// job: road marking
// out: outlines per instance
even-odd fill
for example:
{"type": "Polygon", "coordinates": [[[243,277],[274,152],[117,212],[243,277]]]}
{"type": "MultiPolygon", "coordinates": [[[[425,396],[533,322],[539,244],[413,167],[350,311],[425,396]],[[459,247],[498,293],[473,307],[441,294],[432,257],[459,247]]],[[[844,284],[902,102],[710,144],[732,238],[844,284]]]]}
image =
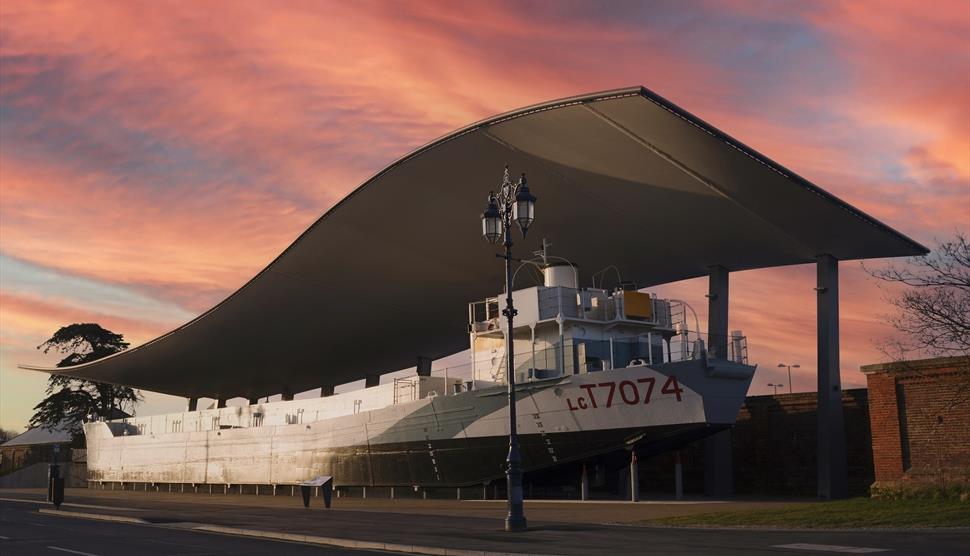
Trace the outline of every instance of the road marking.
{"type": "MultiPolygon", "coordinates": [[[[63,503],[62,506],[79,507],[97,509],[105,509],[131,511],[148,511],[140,508],[133,508],[118,506],[108,506],[73,503],[63,503]]],[[[0,501],[7,502],[14,502],[29,503],[45,505],[51,505],[49,501],[34,499],[10,498],[0,497],[0,501]]]]}
{"type": "Polygon", "coordinates": [[[828,552],[859,554],[873,553],[890,551],[890,549],[862,547],[857,547],[833,545],[828,545],[804,543],[794,543],[796,544],[776,545],[771,548],[779,548],[828,552]]]}
{"type": "Polygon", "coordinates": [[[0,536],[0,540],[10,540],[10,537],[2,536],[0,536]]]}
{"type": "Polygon", "coordinates": [[[127,523],[131,523],[143,525],[150,523],[140,518],[126,516],[99,514],[79,512],[75,512],[63,510],[56,510],[43,508],[36,511],[40,514],[66,518],[75,518],[127,523]]]}
{"type": "Polygon", "coordinates": [[[68,549],[54,546],[47,546],[48,549],[58,551],[85,556],[99,556],[94,554],[85,552],[68,549]]]}

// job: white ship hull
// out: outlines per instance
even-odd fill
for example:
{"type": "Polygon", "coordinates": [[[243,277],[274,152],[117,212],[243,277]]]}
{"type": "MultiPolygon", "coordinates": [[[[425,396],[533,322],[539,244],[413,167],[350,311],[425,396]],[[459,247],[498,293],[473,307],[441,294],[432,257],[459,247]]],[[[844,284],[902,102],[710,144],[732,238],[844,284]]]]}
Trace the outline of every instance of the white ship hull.
{"type": "MultiPolygon", "coordinates": [[[[146,427],[136,421],[86,423],[88,470],[91,481],[202,484],[293,484],[318,475],[332,475],[337,485],[411,486],[457,486],[479,484],[501,477],[507,450],[508,416],[506,388],[499,386],[448,395],[440,395],[334,417],[300,411],[300,421],[289,424],[200,428],[205,411],[147,418],[165,426],[146,427]]],[[[733,425],[755,368],[725,361],[710,364],[697,360],[649,367],[643,366],[574,375],[522,384],[517,388],[518,425],[525,472],[529,472],[633,445],[644,451],[686,442],[733,425]]],[[[237,424],[254,423],[250,417],[277,404],[215,410],[238,417],[237,424]]],[[[298,401],[278,404],[301,405],[298,401]]]]}

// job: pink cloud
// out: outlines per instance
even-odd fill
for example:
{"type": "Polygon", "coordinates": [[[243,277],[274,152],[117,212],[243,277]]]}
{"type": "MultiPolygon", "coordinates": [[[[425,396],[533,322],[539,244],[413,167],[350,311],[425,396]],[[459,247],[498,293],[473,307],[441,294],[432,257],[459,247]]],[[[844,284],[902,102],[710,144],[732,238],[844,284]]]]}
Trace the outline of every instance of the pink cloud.
{"type": "MultiPolygon", "coordinates": [[[[200,313],[257,273],[317,217],[370,175],[410,150],[453,129],[498,112],[557,97],[642,83],[878,218],[922,241],[970,226],[970,14],[961,0],[935,3],[882,3],[877,11],[862,3],[789,3],[720,2],[688,7],[578,4],[482,3],[412,2],[291,2],[269,9],[260,3],[110,2],[0,2],[0,30],[3,34],[1,96],[5,111],[0,158],[0,252],[23,260],[112,284],[121,284],[200,313]]],[[[814,368],[812,270],[800,267],[739,274],[734,279],[732,325],[745,329],[768,377],[776,359],[800,359],[804,384],[814,368]]],[[[885,307],[878,292],[850,262],[843,265],[843,370],[848,384],[862,384],[855,368],[879,357],[870,340],[887,332],[877,315],[885,307]]],[[[43,307],[12,298],[4,342],[24,342],[62,318],[87,318],[55,302],[43,307]]],[[[703,286],[668,286],[701,304],[703,286]]],[[[117,325],[147,335],[134,317],[117,325]]]]}
{"type": "Polygon", "coordinates": [[[129,342],[141,343],[168,331],[166,324],[150,323],[141,319],[121,317],[92,310],[73,308],[34,297],[0,293],[0,304],[3,308],[4,333],[0,338],[2,345],[22,345],[24,333],[28,333],[28,337],[37,338],[29,342],[35,346],[46,340],[59,328],[68,324],[82,322],[96,322],[111,330],[124,335],[129,342]],[[13,342],[7,334],[12,331],[22,336],[13,342]]]}
{"type": "Polygon", "coordinates": [[[70,176],[49,168],[24,167],[15,160],[2,159],[0,174],[2,181],[0,219],[4,253],[51,268],[112,283],[131,285],[155,291],[158,296],[181,300],[197,312],[206,308],[249,279],[254,271],[268,263],[317,216],[316,211],[276,197],[235,187],[231,184],[202,184],[195,196],[167,195],[146,196],[135,189],[114,186],[100,175],[70,176]]]}

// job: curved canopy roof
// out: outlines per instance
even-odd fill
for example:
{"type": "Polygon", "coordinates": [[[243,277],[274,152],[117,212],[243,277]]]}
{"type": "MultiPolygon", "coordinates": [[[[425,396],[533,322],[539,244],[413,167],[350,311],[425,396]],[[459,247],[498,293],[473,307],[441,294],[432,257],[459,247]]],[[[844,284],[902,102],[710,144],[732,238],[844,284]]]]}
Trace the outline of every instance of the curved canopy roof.
{"type": "Polygon", "coordinates": [[[517,245],[519,255],[531,251],[543,236],[581,269],[581,283],[589,283],[590,274],[612,264],[641,287],[706,275],[710,265],[721,265],[733,271],[811,262],[822,253],[842,260],[924,254],[927,249],[812,184],[643,87],[636,87],[552,101],[496,116],[451,133],[389,165],[329,210],[263,271],[220,304],[180,328],[134,349],[98,361],[67,368],[24,367],[188,397],[254,397],[344,383],[414,365],[417,356],[438,358],[467,348],[467,302],[496,294],[503,289],[503,269],[490,244],[482,240],[479,217],[489,191],[498,188],[504,165],[528,174],[530,187],[538,198],[535,221],[528,240],[517,245]]]}

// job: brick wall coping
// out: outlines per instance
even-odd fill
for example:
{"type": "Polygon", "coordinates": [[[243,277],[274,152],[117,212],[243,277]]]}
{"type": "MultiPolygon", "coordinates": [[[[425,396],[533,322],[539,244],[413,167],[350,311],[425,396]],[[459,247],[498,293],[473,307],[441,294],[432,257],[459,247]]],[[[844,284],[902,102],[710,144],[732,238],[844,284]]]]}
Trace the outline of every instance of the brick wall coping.
{"type": "MultiPolygon", "coordinates": [[[[776,404],[780,406],[789,407],[802,406],[814,408],[817,404],[817,392],[801,392],[792,394],[770,394],[745,397],[744,407],[750,408],[776,404]]],[[[864,397],[868,397],[868,388],[854,388],[842,390],[843,402],[864,397]]]]}
{"type": "Polygon", "coordinates": [[[956,356],[954,357],[942,357],[905,361],[864,365],[860,367],[861,372],[865,374],[871,374],[883,372],[901,372],[917,370],[934,369],[942,369],[956,367],[962,365],[970,365],[970,356],[956,356]]]}

